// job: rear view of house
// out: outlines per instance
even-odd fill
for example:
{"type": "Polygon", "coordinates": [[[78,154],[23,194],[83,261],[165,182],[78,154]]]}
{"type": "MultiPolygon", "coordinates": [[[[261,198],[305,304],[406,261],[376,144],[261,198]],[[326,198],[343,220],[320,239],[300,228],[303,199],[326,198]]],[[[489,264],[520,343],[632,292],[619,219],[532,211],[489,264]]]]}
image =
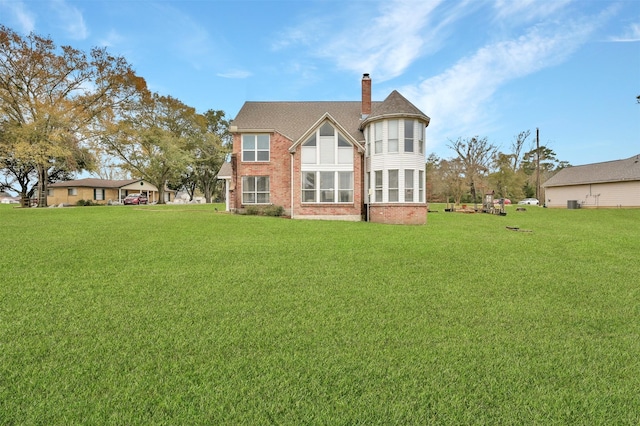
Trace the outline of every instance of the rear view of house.
{"type": "Polygon", "coordinates": [[[375,222],[399,224],[425,224],[427,209],[425,197],[425,130],[431,119],[395,90],[383,102],[372,102],[371,97],[371,79],[366,73],[362,79],[362,101],[320,102],[245,102],[230,128],[233,135],[233,150],[230,167],[219,177],[227,180],[228,208],[232,211],[241,211],[250,206],[278,205],[283,207],[288,215],[297,219],[368,220],[375,222]]]}

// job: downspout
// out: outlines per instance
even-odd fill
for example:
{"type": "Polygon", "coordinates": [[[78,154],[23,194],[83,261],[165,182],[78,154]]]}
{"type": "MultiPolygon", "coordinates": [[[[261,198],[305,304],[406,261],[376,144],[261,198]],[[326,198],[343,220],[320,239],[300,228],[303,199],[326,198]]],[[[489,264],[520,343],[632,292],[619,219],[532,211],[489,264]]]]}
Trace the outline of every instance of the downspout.
{"type": "Polygon", "coordinates": [[[294,162],[294,153],[290,151],[290,216],[293,220],[294,216],[294,162]]]}

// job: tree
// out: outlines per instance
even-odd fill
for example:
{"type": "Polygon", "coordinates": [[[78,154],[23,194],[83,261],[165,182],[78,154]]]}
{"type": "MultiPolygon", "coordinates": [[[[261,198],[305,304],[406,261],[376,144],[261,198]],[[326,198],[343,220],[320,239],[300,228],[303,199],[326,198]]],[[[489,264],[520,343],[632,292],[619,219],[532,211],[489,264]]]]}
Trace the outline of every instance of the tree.
{"type": "Polygon", "coordinates": [[[485,187],[484,180],[488,174],[490,165],[493,158],[497,151],[497,147],[489,143],[486,137],[482,138],[477,136],[469,139],[458,138],[455,142],[450,140],[448,146],[456,152],[463,168],[463,172],[471,194],[473,202],[477,202],[478,191],[485,187]]]}
{"type": "Polygon", "coordinates": [[[193,162],[193,147],[202,144],[201,140],[206,134],[205,121],[197,114],[193,108],[172,97],[153,94],[130,106],[129,110],[121,116],[117,124],[105,126],[101,142],[109,154],[117,157],[123,162],[119,165],[133,176],[145,179],[158,188],[159,196],[158,203],[164,203],[165,186],[179,181],[180,177],[193,162]]]}
{"type": "Polygon", "coordinates": [[[126,104],[147,89],[143,78],[137,77],[123,57],[110,56],[104,48],[93,48],[89,55],[68,45],[57,48],[52,40],[32,33],[24,38],[5,26],[0,25],[0,125],[2,129],[2,139],[0,143],[0,155],[5,166],[9,162],[14,171],[12,175],[24,185],[24,180],[31,181],[34,177],[37,181],[38,206],[46,207],[47,184],[54,172],[79,170],[90,165],[92,161],[78,162],[85,141],[93,137],[96,120],[116,116],[119,107],[126,104]],[[35,175],[26,171],[31,168],[35,169],[35,175]]]}

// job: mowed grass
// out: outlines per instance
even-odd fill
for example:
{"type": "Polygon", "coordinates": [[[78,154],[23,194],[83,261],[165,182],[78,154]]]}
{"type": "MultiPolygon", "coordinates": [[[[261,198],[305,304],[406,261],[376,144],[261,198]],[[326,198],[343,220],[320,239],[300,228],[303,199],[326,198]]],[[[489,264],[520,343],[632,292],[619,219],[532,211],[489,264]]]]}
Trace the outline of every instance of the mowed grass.
{"type": "Polygon", "coordinates": [[[523,213],[510,206],[506,217],[478,214],[445,213],[443,206],[433,206],[426,227],[295,220],[216,213],[213,206],[92,207],[53,209],[20,209],[2,205],[0,209],[2,260],[0,284],[0,424],[333,424],[640,424],[640,210],[554,210],[530,207],[523,213]],[[509,231],[507,225],[533,232],[509,231]]]}

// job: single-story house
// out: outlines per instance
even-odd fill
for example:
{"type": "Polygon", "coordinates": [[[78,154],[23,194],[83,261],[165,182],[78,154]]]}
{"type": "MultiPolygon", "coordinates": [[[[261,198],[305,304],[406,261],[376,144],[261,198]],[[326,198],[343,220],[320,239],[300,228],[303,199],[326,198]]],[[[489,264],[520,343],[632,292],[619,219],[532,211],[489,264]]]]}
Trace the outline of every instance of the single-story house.
{"type": "Polygon", "coordinates": [[[230,131],[233,136],[233,149],[229,166],[223,166],[217,177],[226,180],[227,206],[230,211],[241,211],[251,206],[279,205],[283,207],[286,214],[295,219],[369,220],[374,222],[398,224],[422,224],[426,223],[427,207],[425,196],[425,130],[431,119],[394,89],[384,101],[371,101],[371,78],[365,73],[361,81],[362,93],[360,101],[246,102],[231,123],[230,131]]]}
{"type": "MultiPolygon", "coordinates": [[[[62,204],[67,204],[74,205],[80,200],[88,200],[100,204],[106,204],[110,202],[121,202],[128,194],[141,193],[147,196],[150,203],[158,202],[158,191],[157,187],[142,179],[109,180],[105,179],[89,178],[82,179],[56,182],[48,185],[47,205],[62,204]]],[[[176,192],[165,188],[164,197],[165,202],[173,201],[176,192]]]]}
{"type": "Polygon", "coordinates": [[[547,207],[568,207],[573,208],[578,206],[586,208],[611,207],[640,207],[640,154],[626,159],[596,163],[564,168],[544,183],[546,198],[545,203],[547,207]]]}

